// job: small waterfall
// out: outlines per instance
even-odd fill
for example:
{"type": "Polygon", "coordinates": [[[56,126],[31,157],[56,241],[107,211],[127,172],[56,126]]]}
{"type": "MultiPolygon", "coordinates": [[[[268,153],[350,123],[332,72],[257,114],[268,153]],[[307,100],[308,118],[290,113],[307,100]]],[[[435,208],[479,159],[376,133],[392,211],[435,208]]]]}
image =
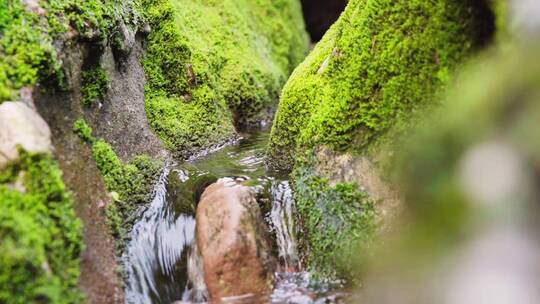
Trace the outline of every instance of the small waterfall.
{"type": "Polygon", "coordinates": [[[300,267],[294,226],[293,214],[295,206],[291,188],[288,181],[274,181],[271,186],[270,191],[272,204],[272,208],[269,216],[275,236],[278,249],[278,252],[280,263],[286,272],[298,271],[300,267]]]}
{"type": "Polygon", "coordinates": [[[203,265],[202,258],[199,252],[198,247],[195,241],[191,247],[188,255],[188,259],[187,263],[188,267],[188,279],[190,287],[189,294],[185,293],[186,297],[181,300],[186,301],[190,300],[196,303],[200,303],[204,302],[209,298],[204,278],[203,265]]]}
{"type": "MultiPolygon", "coordinates": [[[[186,263],[194,248],[195,232],[195,219],[193,214],[177,214],[172,207],[171,202],[167,202],[167,182],[174,172],[176,178],[184,181],[188,179],[184,172],[177,170],[171,171],[167,166],[155,186],[153,199],[149,207],[143,214],[140,220],[135,224],[131,233],[131,239],[122,258],[126,272],[126,287],[125,291],[126,303],[132,304],[171,303],[176,300],[189,297],[189,288],[187,282],[186,263]]],[[[199,282],[198,289],[205,289],[199,282]]],[[[204,295],[204,291],[198,292],[204,295]]]]}

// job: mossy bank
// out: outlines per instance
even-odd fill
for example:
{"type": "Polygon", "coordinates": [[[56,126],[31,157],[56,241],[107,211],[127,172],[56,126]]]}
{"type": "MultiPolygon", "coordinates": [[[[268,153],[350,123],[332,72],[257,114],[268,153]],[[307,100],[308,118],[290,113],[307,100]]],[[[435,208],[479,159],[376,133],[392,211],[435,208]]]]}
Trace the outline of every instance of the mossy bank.
{"type": "MultiPolygon", "coordinates": [[[[349,242],[364,242],[373,229],[375,216],[367,216],[365,211],[371,212],[373,204],[379,200],[360,183],[357,190],[347,185],[347,178],[337,175],[332,178],[317,170],[320,160],[316,152],[322,147],[335,153],[374,160],[381,152],[378,147],[386,146],[409,129],[410,116],[434,103],[441,88],[447,83],[456,67],[475,50],[490,42],[495,29],[494,16],[487,4],[471,1],[419,1],[351,0],[339,19],[293,73],[283,90],[268,149],[269,165],[275,169],[289,171],[294,167],[292,176],[297,189],[296,196],[299,206],[299,221],[304,224],[308,264],[315,270],[325,273],[337,272],[338,276],[348,276],[347,260],[338,260],[333,257],[343,254],[341,244],[349,242]],[[346,189],[345,199],[328,200],[324,198],[346,189]],[[316,183],[305,183],[311,174],[318,175],[316,183]],[[336,231],[335,235],[326,235],[322,231],[336,231]],[[334,210],[332,216],[323,210],[334,210]]],[[[345,170],[337,165],[334,171],[345,170]]],[[[363,172],[351,172],[358,175],[363,172]]]]}
{"type": "Polygon", "coordinates": [[[114,253],[114,243],[120,249],[136,216],[148,201],[152,185],[163,164],[161,160],[172,155],[187,157],[234,138],[237,129],[259,124],[270,119],[282,86],[292,70],[307,53],[308,41],[304,28],[299,2],[295,0],[265,1],[189,1],[175,0],[151,1],[73,0],[27,1],[10,0],[0,3],[0,102],[19,100],[36,109],[50,126],[55,155],[25,155],[7,169],[0,170],[0,207],[3,211],[0,233],[4,241],[0,258],[6,266],[0,273],[0,302],[13,303],[51,302],[70,303],[82,301],[81,289],[89,303],[123,302],[114,253]],[[82,230],[73,209],[85,224],[82,230]],[[71,197],[59,176],[73,192],[71,197]],[[82,251],[81,232],[87,248],[82,251]],[[65,271],[60,273],[58,265],[63,265],[65,271]],[[22,184],[26,191],[16,190],[22,184]]]}
{"type": "MultiPolygon", "coordinates": [[[[82,303],[86,296],[79,290],[81,261],[83,249],[83,228],[75,213],[75,201],[62,180],[63,175],[56,157],[48,153],[30,153],[20,149],[19,156],[0,169],[0,248],[1,269],[0,274],[0,303],[82,303]]],[[[114,15],[110,9],[112,4],[99,1],[75,1],[1,1],[0,6],[0,103],[11,100],[21,100],[29,106],[24,113],[33,112],[32,87],[40,84],[40,89],[50,92],[67,90],[60,52],[61,43],[85,41],[93,41],[100,45],[112,31],[114,24],[108,16],[114,15]]],[[[12,142],[24,141],[26,136],[33,136],[30,126],[40,117],[35,113],[28,121],[2,127],[9,129],[2,136],[3,149],[12,142]]],[[[49,129],[44,122],[36,132],[48,133],[49,129]]]]}
{"type": "Polygon", "coordinates": [[[235,137],[235,129],[255,125],[270,118],[282,87],[289,74],[307,52],[308,40],[304,27],[299,2],[294,0],[264,1],[229,0],[223,1],[141,0],[141,6],[146,8],[145,15],[153,29],[148,37],[147,50],[143,63],[148,81],[145,91],[146,109],[150,123],[167,147],[181,157],[187,157],[196,152],[235,137]]]}

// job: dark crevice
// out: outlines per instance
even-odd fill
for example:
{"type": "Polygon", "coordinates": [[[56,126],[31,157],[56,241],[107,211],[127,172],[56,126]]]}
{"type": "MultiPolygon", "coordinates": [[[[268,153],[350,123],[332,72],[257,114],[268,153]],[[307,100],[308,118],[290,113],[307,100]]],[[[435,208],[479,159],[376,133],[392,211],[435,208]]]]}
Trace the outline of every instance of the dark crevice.
{"type": "Polygon", "coordinates": [[[103,49],[101,45],[99,45],[92,43],[87,43],[86,52],[84,60],[82,66],[82,70],[85,71],[93,69],[100,66],[100,60],[103,53],[103,49]]]}
{"type": "Polygon", "coordinates": [[[319,41],[331,25],[337,20],[347,4],[349,0],[302,0],[301,3],[307,30],[310,35],[312,41],[315,42],[319,41]]]}
{"type": "Polygon", "coordinates": [[[495,15],[493,11],[493,1],[485,0],[467,0],[466,2],[468,6],[471,10],[473,19],[475,24],[473,26],[476,30],[476,35],[475,39],[477,48],[482,48],[491,44],[495,38],[496,32],[496,19],[495,15]]]}

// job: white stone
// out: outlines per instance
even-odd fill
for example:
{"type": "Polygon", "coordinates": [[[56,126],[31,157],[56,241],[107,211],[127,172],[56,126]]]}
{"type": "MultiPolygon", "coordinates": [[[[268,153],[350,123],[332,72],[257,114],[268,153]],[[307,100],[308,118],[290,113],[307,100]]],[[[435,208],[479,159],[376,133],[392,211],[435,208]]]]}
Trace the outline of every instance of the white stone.
{"type": "Polygon", "coordinates": [[[19,155],[17,147],[19,146],[28,152],[41,153],[50,153],[52,150],[51,137],[51,133],[47,124],[37,112],[21,102],[5,102],[0,105],[0,169],[8,162],[17,159],[19,155]]]}

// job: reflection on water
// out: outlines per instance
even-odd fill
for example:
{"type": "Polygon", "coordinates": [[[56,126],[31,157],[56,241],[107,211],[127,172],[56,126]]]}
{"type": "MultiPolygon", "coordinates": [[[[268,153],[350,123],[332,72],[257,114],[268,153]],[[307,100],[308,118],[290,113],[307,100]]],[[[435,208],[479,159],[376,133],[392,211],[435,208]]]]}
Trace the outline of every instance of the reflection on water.
{"type": "Polygon", "coordinates": [[[279,273],[276,273],[276,288],[269,302],[274,303],[319,303],[331,303],[335,301],[322,286],[312,286],[309,274],[301,271],[296,245],[293,221],[294,202],[290,185],[284,176],[266,173],[264,166],[264,151],[269,135],[267,131],[258,131],[245,135],[236,143],[199,159],[177,166],[167,166],[155,187],[151,204],[134,227],[130,234],[131,238],[123,258],[126,275],[126,303],[140,304],[153,303],[171,303],[175,301],[194,302],[204,302],[207,296],[201,269],[201,263],[195,243],[195,216],[196,204],[205,187],[222,177],[240,177],[246,180],[246,184],[256,188],[260,196],[261,208],[264,212],[270,230],[275,237],[276,253],[279,257],[280,263],[279,273]]]}

